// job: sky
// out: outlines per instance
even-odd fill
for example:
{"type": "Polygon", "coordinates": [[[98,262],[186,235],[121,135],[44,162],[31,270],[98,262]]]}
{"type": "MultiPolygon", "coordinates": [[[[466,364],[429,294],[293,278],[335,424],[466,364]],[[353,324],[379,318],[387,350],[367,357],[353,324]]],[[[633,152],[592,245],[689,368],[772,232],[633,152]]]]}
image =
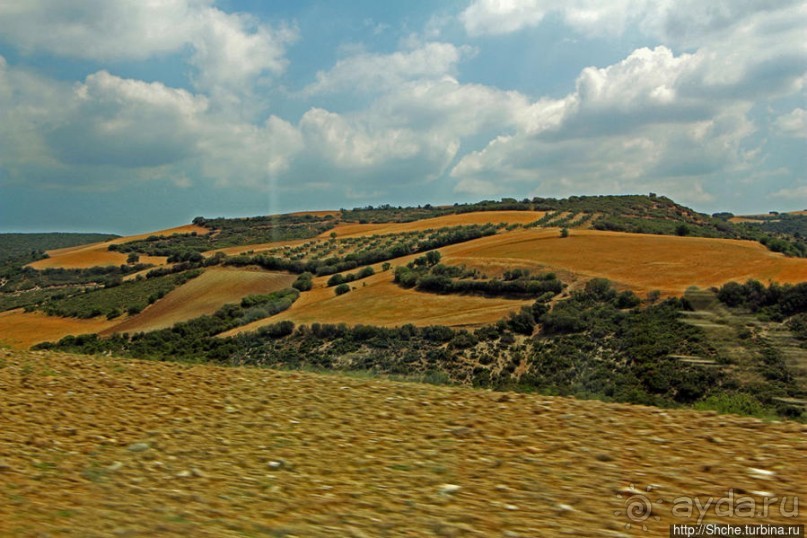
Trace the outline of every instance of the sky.
{"type": "Polygon", "coordinates": [[[253,216],[301,210],[469,202],[487,199],[657,192],[702,212],[732,211],[736,214],[807,209],[807,2],[787,0],[393,0],[70,0],[0,0],[0,231],[94,231],[127,234],[180,225],[198,216],[253,216]]]}

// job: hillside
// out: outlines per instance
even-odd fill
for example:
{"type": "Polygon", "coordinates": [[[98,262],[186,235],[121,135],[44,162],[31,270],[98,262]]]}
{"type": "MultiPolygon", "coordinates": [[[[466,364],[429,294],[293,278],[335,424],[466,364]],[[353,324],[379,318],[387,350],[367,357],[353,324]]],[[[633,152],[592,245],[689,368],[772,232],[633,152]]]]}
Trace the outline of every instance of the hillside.
{"type": "MultiPolygon", "coordinates": [[[[196,232],[206,233],[207,230],[191,225],[183,225],[171,229],[150,233],[124,237],[94,243],[48,251],[48,258],[31,263],[29,266],[38,270],[49,268],[85,268],[108,265],[118,265],[126,263],[127,256],[121,253],[108,250],[110,245],[117,245],[132,241],[141,240],[151,236],[169,236],[173,234],[180,234],[196,232]]],[[[159,257],[143,257],[142,262],[146,263],[163,264],[165,260],[159,257]]]]}
{"type": "MultiPolygon", "coordinates": [[[[556,272],[575,288],[591,278],[607,278],[623,289],[633,290],[642,296],[657,289],[664,296],[681,296],[690,286],[711,287],[735,280],[757,279],[766,282],[795,283],[807,281],[807,260],[787,257],[769,251],[757,242],[690,237],[661,236],[576,229],[569,238],[561,238],[556,228],[513,231],[445,247],[440,249],[446,263],[466,265],[499,276],[504,270],[515,267],[556,272]]],[[[350,295],[335,297],[331,288],[325,288],[326,277],[315,280],[316,288],[301,298],[287,313],[234,330],[233,335],[283,320],[299,323],[338,323],[392,326],[410,323],[417,325],[435,324],[462,327],[477,327],[497,320],[525,305],[528,301],[428,294],[399,288],[392,283],[392,273],[378,273],[368,279],[352,284],[354,290],[350,295]]],[[[407,256],[393,261],[397,266],[408,263],[416,256],[407,256]]]]}
{"type": "MultiPolygon", "coordinates": [[[[757,241],[746,240],[724,213],[712,218],[653,195],[492,201],[456,206],[407,208],[382,207],[233,219],[197,217],[191,225],[52,252],[51,258],[9,272],[0,285],[0,343],[4,345],[143,358],[412,375],[424,379],[489,388],[514,389],[663,406],[692,406],[803,420],[804,379],[793,371],[802,361],[793,359],[807,315],[807,259],[773,251],[783,238],[764,235],[757,241]],[[748,332],[738,325],[731,346],[744,348],[742,361],[701,327],[682,323],[692,304],[678,298],[693,287],[705,290],[733,281],[752,283],[730,292],[733,307],[757,310],[780,325],[773,331],[748,332]],[[765,301],[744,302],[736,296],[765,297],[765,301]],[[758,282],[776,284],[759,291],[758,282]]],[[[798,250],[799,238],[794,232],[788,245],[798,250]]]]}
{"type": "Polygon", "coordinates": [[[792,523],[793,497],[807,498],[805,425],[768,423],[749,418],[557,398],[247,368],[231,368],[0,350],[0,389],[4,398],[4,426],[0,434],[0,472],[5,486],[0,493],[0,536],[171,536],[230,537],[255,536],[667,536],[670,523],[698,523],[697,509],[689,519],[672,511],[674,499],[724,499],[732,492],[761,506],[771,494],[777,497],[765,518],[722,518],[707,509],[705,523],[792,523]],[[636,518],[634,502],[654,502],[648,519],[636,518]]]}
{"type": "Polygon", "coordinates": [[[56,249],[65,248],[115,239],[120,236],[109,234],[85,233],[0,233],[0,264],[10,259],[27,257],[33,253],[40,253],[56,249]]]}
{"type": "Polygon", "coordinates": [[[150,331],[170,327],[177,323],[189,320],[200,316],[212,314],[226,304],[239,302],[245,296],[256,294],[266,294],[289,287],[296,278],[288,274],[246,269],[214,267],[170,293],[140,313],[100,333],[103,334],[126,332],[150,331]]]}

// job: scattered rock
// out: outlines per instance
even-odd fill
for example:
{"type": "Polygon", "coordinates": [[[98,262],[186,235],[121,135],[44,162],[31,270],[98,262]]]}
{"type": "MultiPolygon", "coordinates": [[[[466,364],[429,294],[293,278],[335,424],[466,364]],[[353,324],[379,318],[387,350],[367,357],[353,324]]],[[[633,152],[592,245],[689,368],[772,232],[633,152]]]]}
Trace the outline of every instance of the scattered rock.
{"type": "Polygon", "coordinates": [[[273,460],[268,462],[267,466],[272,470],[280,470],[285,468],[286,466],[286,462],[282,460],[273,460]]]}
{"type": "Polygon", "coordinates": [[[576,511],[571,505],[564,503],[561,503],[557,504],[557,509],[561,512],[572,512],[576,511]]]}
{"type": "Polygon", "coordinates": [[[123,463],[116,461],[105,468],[109,471],[110,471],[114,472],[119,470],[123,467],[123,463]]]}
{"type": "Polygon", "coordinates": [[[775,476],[775,472],[773,471],[757,468],[748,468],[748,473],[757,478],[766,479],[770,479],[775,476]]]}
{"type": "Polygon", "coordinates": [[[191,471],[187,470],[183,470],[179,472],[176,475],[177,478],[188,478],[192,476],[193,475],[191,471]]]}
{"type": "Polygon", "coordinates": [[[137,442],[131,444],[127,446],[127,450],[131,452],[135,452],[135,453],[147,451],[151,448],[151,444],[147,442],[137,442]]]}
{"type": "Polygon", "coordinates": [[[440,486],[438,490],[441,495],[450,495],[458,493],[462,488],[461,486],[453,484],[444,484],[440,486]]]}
{"type": "Polygon", "coordinates": [[[195,467],[191,469],[191,471],[192,475],[199,478],[207,478],[207,476],[204,472],[199,469],[195,467]]]}

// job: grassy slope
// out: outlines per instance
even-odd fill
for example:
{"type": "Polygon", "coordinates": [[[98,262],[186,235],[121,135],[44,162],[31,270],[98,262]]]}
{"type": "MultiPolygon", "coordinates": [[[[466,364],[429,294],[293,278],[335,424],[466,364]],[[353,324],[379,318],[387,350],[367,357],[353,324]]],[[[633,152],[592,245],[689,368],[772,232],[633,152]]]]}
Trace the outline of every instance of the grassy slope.
{"type": "Polygon", "coordinates": [[[528,230],[490,237],[441,249],[447,261],[471,265],[491,263],[529,266],[572,273],[584,278],[604,277],[638,292],[645,292],[657,289],[669,294],[681,295],[691,285],[707,287],[733,280],[744,281],[752,277],[765,282],[772,280],[782,283],[793,283],[807,280],[807,260],[787,257],[769,251],[758,243],[748,241],[604,232],[592,230],[573,230],[569,238],[560,238],[556,230],[528,230]]]}
{"type": "MultiPolygon", "coordinates": [[[[761,504],[763,490],[781,497],[807,497],[805,427],[795,423],[769,424],[746,418],[567,399],[244,368],[225,368],[39,353],[0,353],[0,384],[4,397],[4,425],[0,440],[0,536],[196,536],[200,537],[295,536],[667,536],[669,524],[697,522],[672,515],[670,500],[680,496],[725,497],[731,487],[761,504]],[[632,483],[638,490],[655,483],[650,500],[668,499],[656,505],[644,531],[624,515],[632,483]],[[149,443],[145,451],[128,450],[133,443],[149,443]],[[453,493],[442,493],[445,483],[461,487],[453,493]],[[283,462],[278,470],[268,465],[272,461],[283,462]]],[[[779,514],[776,502],[764,523],[795,523],[779,514]]],[[[748,519],[718,519],[711,510],[707,522],[748,523],[748,519]]]]}
{"type": "Polygon", "coordinates": [[[185,321],[204,315],[211,314],[226,304],[239,302],[243,297],[253,294],[265,294],[289,287],[296,277],[285,273],[276,273],[258,270],[217,267],[206,269],[203,274],[171,292],[162,299],[135,316],[126,320],[119,325],[106,330],[101,334],[148,331],[170,327],[179,322],[185,321]]]}
{"type": "MultiPolygon", "coordinates": [[[[338,225],[333,231],[340,237],[350,237],[418,231],[454,226],[475,224],[482,225],[489,223],[526,224],[534,222],[544,216],[546,212],[532,211],[491,211],[487,212],[476,212],[444,216],[403,223],[366,224],[346,223],[338,225]]],[[[331,232],[326,232],[320,237],[328,237],[331,232]]]]}
{"type": "Polygon", "coordinates": [[[325,323],[344,323],[351,325],[399,326],[409,323],[419,326],[440,325],[459,327],[475,327],[495,322],[530,302],[521,300],[493,299],[473,296],[441,295],[418,292],[401,288],[392,282],[392,271],[379,273],[371,277],[351,283],[352,291],[344,295],[336,296],[333,287],[325,287],[326,277],[315,279],[316,289],[302,294],[300,298],[289,310],[271,318],[254,322],[225,334],[230,335],[249,331],[284,320],[290,320],[298,324],[325,323]]]}
{"type": "MultiPolygon", "coordinates": [[[[447,263],[478,267],[490,275],[496,275],[509,268],[524,267],[540,271],[556,271],[566,283],[603,276],[623,287],[642,293],[659,289],[666,295],[681,295],[691,285],[707,287],[733,280],[744,281],[752,277],[762,281],[797,282],[807,280],[807,260],[787,257],[769,251],[756,242],[687,237],[661,236],[585,230],[574,230],[569,238],[560,238],[557,228],[509,232],[439,249],[447,263]]],[[[407,324],[424,325],[437,324],[472,327],[494,322],[529,302],[466,296],[428,294],[402,289],[392,283],[392,273],[386,272],[351,284],[356,290],[337,298],[331,288],[320,288],[328,278],[315,279],[318,287],[302,296],[289,310],[277,316],[236,329],[234,333],[249,331],[285,319],[300,323],[338,323],[392,326],[407,324]]],[[[413,256],[392,260],[393,266],[406,264],[413,256]]]]}
{"type": "MultiPolygon", "coordinates": [[[[181,226],[161,231],[124,237],[103,242],[80,246],[53,250],[48,252],[50,257],[30,264],[34,269],[57,268],[86,268],[95,266],[118,265],[125,263],[128,255],[116,252],[110,252],[107,247],[111,244],[119,244],[148,237],[153,235],[162,236],[169,236],[175,233],[190,233],[194,231],[198,233],[206,233],[210,230],[201,227],[190,225],[181,226]]],[[[158,265],[165,263],[165,258],[141,256],[141,263],[152,263],[158,265]]]]}
{"type": "MultiPolygon", "coordinates": [[[[758,279],[762,281],[796,282],[807,280],[807,260],[785,257],[770,252],[756,242],[683,237],[630,234],[589,230],[572,230],[571,238],[561,239],[556,228],[514,231],[440,249],[447,262],[473,265],[492,275],[515,266],[557,271],[567,283],[601,276],[641,293],[657,289],[667,294],[680,294],[692,285],[706,287],[732,280],[758,279]]],[[[331,290],[315,290],[302,296],[293,308],[279,317],[301,323],[323,322],[356,324],[399,325],[407,323],[476,326],[493,321],[518,308],[523,302],[495,300],[476,297],[446,297],[401,290],[390,283],[391,273],[368,279],[366,289],[363,282],[354,283],[355,291],[343,297],[334,297],[331,290]]],[[[451,215],[409,223],[367,224],[341,224],[335,230],[339,238],[428,229],[441,226],[496,221],[516,223],[532,222],[543,213],[523,211],[494,211],[451,215]]],[[[120,260],[125,255],[105,250],[109,243],[54,251],[51,258],[36,264],[85,266],[120,260]]],[[[173,320],[188,319],[211,310],[198,308],[201,303],[184,299],[160,306],[155,326],[144,316],[144,325],[133,322],[120,328],[125,331],[141,330],[165,326],[173,320]]],[[[204,281],[194,284],[194,291],[207,296],[216,294],[217,281],[207,289],[204,281]]],[[[194,227],[179,227],[162,233],[189,232],[194,227]]],[[[393,266],[405,263],[409,258],[392,261],[393,266]]],[[[122,242],[151,234],[113,240],[122,242]]],[[[326,241],[329,232],[319,240],[326,241]]]]}
{"type": "Polygon", "coordinates": [[[40,312],[26,313],[20,310],[0,313],[0,346],[9,346],[16,349],[26,349],[38,343],[58,340],[65,336],[97,333],[117,324],[119,320],[109,321],[105,318],[82,319],[53,317],[40,312]]]}
{"type": "Polygon", "coordinates": [[[90,233],[0,233],[0,262],[12,258],[27,256],[33,251],[45,251],[54,249],[71,247],[117,238],[118,235],[90,233]]]}

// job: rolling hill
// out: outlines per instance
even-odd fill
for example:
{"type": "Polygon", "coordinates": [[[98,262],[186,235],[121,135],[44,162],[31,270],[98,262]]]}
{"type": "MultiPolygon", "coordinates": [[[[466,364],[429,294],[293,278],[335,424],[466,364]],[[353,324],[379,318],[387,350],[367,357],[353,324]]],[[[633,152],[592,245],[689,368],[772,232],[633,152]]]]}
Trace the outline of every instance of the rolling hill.
{"type": "Polygon", "coordinates": [[[289,287],[296,278],[286,273],[276,273],[251,269],[243,269],[228,267],[214,267],[206,271],[200,276],[179,287],[140,313],[104,330],[100,334],[149,331],[170,327],[177,323],[213,313],[226,304],[239,302],[242,298],[250,295],[271,293],[289,287]]]}
{"type": "MultiPolygon", "coordinates": [[[[533,389],[661,405],[704,405],[761,415],[800,416],[799,403],[807,392],[781,352],[761,333],[730,342],[744,349],[741,365],[702,328],[679,323],[689,304],[680,298],[689,289],[717,288],[731,281],[758,281],[771,287],[753,293],[769,295],[765,315],[798,328],[803,283],[807,281],[807,259],[784,254],[800,251],[800,237],[783,229],[753,242],[725,218],[704,216],[660,196],[601,197],[490,202],[455,206],[407,208],[383,207],[234,219],[198,219],[184,227],[59,250],[0,281],[0,306],[10,310],[0,315],[0,343],[17,348],[42,347],[94,353],[286,367],[312,367],[414,375],[486,387],[533,389]],[[429,269],[407,285],[397,277],[419,267],[429,269]],[[776,305],[784,292],[788,293],[786,314],[776,305]],[[87,320],[43,316],[42,312],[63,316],[98,317],[87,320]],[[636,331],[653,344],[643,345],[636,331]]],[[[788,326],[781,329],[783,341],[792,342],[788,326]]]]}

